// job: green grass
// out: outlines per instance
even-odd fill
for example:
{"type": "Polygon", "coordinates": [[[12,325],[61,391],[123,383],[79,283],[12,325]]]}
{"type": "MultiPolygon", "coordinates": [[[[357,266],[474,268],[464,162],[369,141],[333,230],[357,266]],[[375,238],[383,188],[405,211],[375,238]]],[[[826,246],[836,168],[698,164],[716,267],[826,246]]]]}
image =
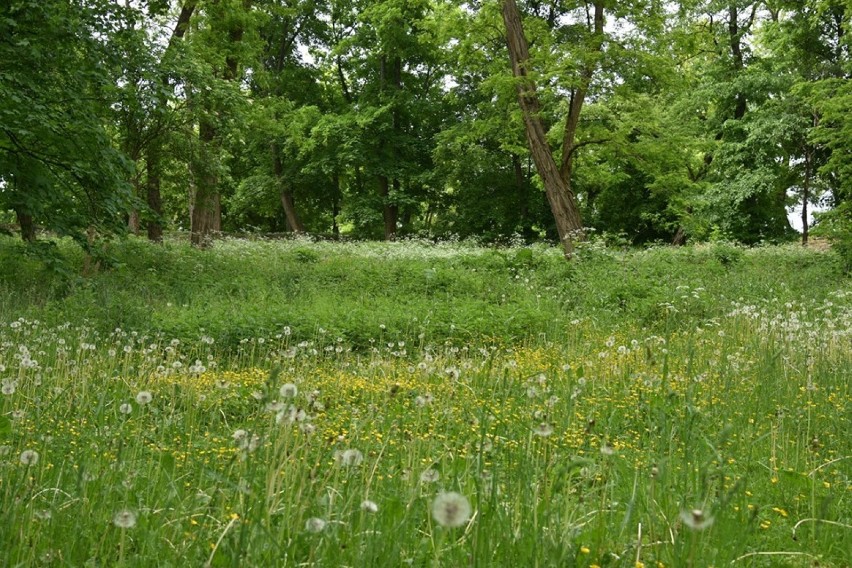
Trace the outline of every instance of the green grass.
{"type": "MultiPolygon", "coordinates": [[[[204,253],[173,243],[159,249],[137,241],[120,242],[112,251],[120,266],[84,280],[60,278],[21,256],[19,244],[0,241],[0,373],[4,394],[0,395],[0,565],[323,566],[847,566],[852,553],[850,398],[852,291],[832,254],[789,248],[740,249],[729,245],[616,253],[589,245],[571,265],[544,248],[491,250],[462,245],[259,243],[227,241],[204,253]],[[457,528],[440,526],[430,510],[440,492],[460,493],[471,503],[471,517],[457,528]]],[[[60,248],[74,267],[74,250],[60,248]]]]}
{"type": "MultiPolygon", "coordinates": [[[[744,249],[725,244],[678,248],[664,247],[629,253],[613,252],[592,244],[581,249],[575,262],[566,263],[554,248],[487,249],[458,244],[406,243],[311,243],[304,241],[253,242],[237,240],[218,241],[213,251],[196,251],[181,241],[157,247],[140,240],[117,242],[110,251],[116,267],[87,278],[62,276],[23,256],[24,245],[0,236],[0,320],[37,319],[49,325],[84,321],[103,334],[118,328],[160,333],[186,341],[197,341],[201,335],[213,336],[219,346],[237,347],[241,338],[277,334],[287,326],[298,340],[312,340],[321,328],[363,350],[380,334],[385,338],[438,343],[447,340],[517,342],[543,338],[558,341],[574,319],[591,319],[599,328],[665,330],[674,327],[688,328],[724,314],[732,300],[773,298],[782,303],[805,298],[823,299],[846,283],[836,255],[793,246],[744,249]]],[[[68,273],[80,274],[83,258],[71,243],[59,243],[68,273]]]]}

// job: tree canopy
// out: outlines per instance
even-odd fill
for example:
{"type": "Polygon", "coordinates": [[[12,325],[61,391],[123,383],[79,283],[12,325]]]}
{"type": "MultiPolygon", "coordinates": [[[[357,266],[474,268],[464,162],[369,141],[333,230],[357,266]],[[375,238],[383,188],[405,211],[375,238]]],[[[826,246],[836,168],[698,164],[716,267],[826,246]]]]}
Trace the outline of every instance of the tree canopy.
{"type": "Polygon", "coordinates": [[[788,217],[792,205],[799,204],[804,242],[812,229],[850,240],[852,209],[850,0],[682,0],[678,2],[589,0],[494,0],[471,2],[448,0],[154,0],[119,3],[102,0],[9,0],[0,6],[0,218],[29,242],[37,241],[37,228],[75,238],[86,248],[101,237],[145,230],[151,240],[161,240],[163,229],[186,230],[202,248],[218,232],[310,233],[321,236],[390,239],[408,236],[478,238],[486,242],[560,240],[569,254],[574,240],[595,233],[623,243],[680,242],[722,237],[748,244],[797,239],[788,217]],[[808,212],[819,205],[816,223],[808,212]]]}

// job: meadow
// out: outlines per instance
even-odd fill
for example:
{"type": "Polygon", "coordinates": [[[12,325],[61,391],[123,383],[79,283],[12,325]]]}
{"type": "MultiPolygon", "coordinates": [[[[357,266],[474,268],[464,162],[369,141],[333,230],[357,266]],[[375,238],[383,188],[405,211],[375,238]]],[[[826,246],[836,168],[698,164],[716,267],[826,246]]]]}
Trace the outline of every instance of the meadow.
{"type": "Polygon", "coordinates": [[[81,277],[84,258],[71,244],[60,242],[50,262],[28,256],[23,245],[0,236],[0,566],[505,566],[510,567],[849,566],[852,555],[852,439],[849,435],[852,364],[852,284],[833,251],[785,247],[742,248],[726,243],[622,252],[587,243],[568,264],[554,248],[521,246],[493,249],[461,243],[330,243],[223,240],[206,252],[172,241],[159,248],[133,239],[113,244],[110,267],[81,277]]]}

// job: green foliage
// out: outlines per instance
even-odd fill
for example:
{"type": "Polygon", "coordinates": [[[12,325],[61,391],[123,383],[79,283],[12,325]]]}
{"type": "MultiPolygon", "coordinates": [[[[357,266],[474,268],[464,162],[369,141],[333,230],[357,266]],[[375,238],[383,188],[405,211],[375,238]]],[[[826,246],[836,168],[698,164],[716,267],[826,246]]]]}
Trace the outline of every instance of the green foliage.
{"type": "Polygon", "coordinates": [[[847,201],[830,211],[819,215],[817,226],[813,234],[828,239],[840,258],[845,271],[848,273],[852,272],[852,204],[847,201]]]}
{"type": "Polygon", "coordinates": [[[114,79],[109,73],[113,55],[109,42],[126,25],[122,10],[108,3],[96,2],[85,8],[77,8],[65,2],[30,2],[21,0],[2,4],[0,16],[0,88],[0,209],[13,209],[20,215],[28,215],[58,234],[71,236],[81,243],[86,242],[85,230],[92,226],[105,233],[120,232],[123,227],[123,215],[129,208],[128,161],[111,144],[104,121],[115,90],[114,79]]]}
{"type": "MultiPolygon", "coordinates": [[[[122,232],[129,221],[198,229],[207,210],[209,225],[230,232],[280,233],[289,229],[322,235],[383,238],[395,216],[397,234],[527,244],[554,239],[555,224],[530,156],[507,55],[499,2],[463,6],[450,2],[415,0],[336,0],[322,5],[310,0],[115,3],[99,0],[82,5],[16,0],[0,9],[0,94],[0,216],[20,221],[26,239],[30,224],[89,246],[90,239],[122,232]]],[[[786,209],[794,202],[838,208],[849,197],[848,120],[850,114],[848,4],[840,0],[771,3],[692,1],[669,6],[664,3],[604,3],[604,32],[595,35],[589,4],[572,0],[558,4],[520,3],[532,55],[527,72],[538,88],[541,119],[558,160],[573,100],[585,100],[574,137],[570,177],[588,228],[631,244],[710,239],[715,226],[730,239],[747,244],[792,240],[786,209]]]]}

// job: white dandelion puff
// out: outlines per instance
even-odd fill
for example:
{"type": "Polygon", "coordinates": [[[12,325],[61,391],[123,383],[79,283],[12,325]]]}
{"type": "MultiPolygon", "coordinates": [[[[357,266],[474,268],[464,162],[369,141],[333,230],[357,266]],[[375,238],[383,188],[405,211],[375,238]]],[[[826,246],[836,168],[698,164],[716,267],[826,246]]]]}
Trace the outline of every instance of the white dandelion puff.
{"type": "Polygon", "coordinates": [[[116,527],[120,528],[125,529],[133,528],[136,524],[136,517],[135,513],[129,510],[122,510],[115,514],[113,519],[113,523],[116,527]]]}
{"type": "Polygon", "coordinates": [[[326,521],[320,518],[316,517],[308,518],[305,524],[305,529],[309,532],[314,533],[318,533],[323,531],[326,526],[326,521]]]}
{"type": "Polygon", "coordinates": [[[686,526],[694,530],[699,531],[703,530],[713,524],[714,518],[708,515],[703,511],[699,509],[693,509],[688,511],[687,510],[681,511],[680,518],[686,526]]]}
{"type": "Polygon", "coordinates": [[[283,398],[293,398],[298,394],[298,389],[296,385],[292,383],[286,383],[280,387],[279,391],[279,395],[283,398]]]}
{"type": "Polygon", "coordinates": [[[456,527],[460,527],[466,524],[470,518],[472,510],[468,499],[464,496],[455,492],[445,492],[438,495],[432,503],[432,513],[433,517],[437,523],[443,526],[452,528],[456,527]]]}
{"type": "Polygon", "coordinates": [[[533,429],[533,433],[538,436],[543,437],[547,437],[553,434],[554,430],[553,426],[549,423],[543,422],[537,426],[533,429]]]}
{"type": "Polygon", "coordinates": [[[370,500],[363,500],[360,506],[360,510],[370,513],[374,513],[378,512],[378,505],[374,502],[370,500]]]}
{"type": "Polygon", "coordinates": [[[119,412],[126,415],[131,413],[132,412],[132,408],[131,404],[127,403],[122,403],[119,407],[119,412]]]}
{"type": "Polygon", "coordinates": [[[420,474],[420,481],[423,483],[432,483],[437,482],[440,478],[440,473],[436,470],[431,468],[424,471],[420,474]]]}
{"type": "Polygon", "coordinates": [[[145,405],[151,402],[153,398],[152,392],[147,391],[140,391],[136,396],[135,401],[140,405],[145,405]]]}
{"type": "Polygon", "coordinates": [[[25,465],[34,465],[38,463],[40,457],[37,451],[33,450],[24,450],[20,455],[20,462],[25,465]]]}
{"type": "Polygon", "coordinates": [[[344,467],[356,467],[362,463],[364,458],[362,452],[356,449],[347,449],[347,450],[336,452],[335,456],[337,464],[344,467]]]}

